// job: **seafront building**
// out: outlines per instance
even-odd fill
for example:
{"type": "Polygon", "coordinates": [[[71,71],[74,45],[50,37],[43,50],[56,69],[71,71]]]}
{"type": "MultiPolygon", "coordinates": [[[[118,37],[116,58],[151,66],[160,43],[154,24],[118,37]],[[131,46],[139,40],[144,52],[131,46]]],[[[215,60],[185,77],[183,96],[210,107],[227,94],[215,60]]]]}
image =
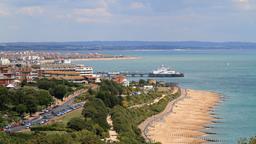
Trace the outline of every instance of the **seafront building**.
{"type": "MultiPolygon", "coordinates": [[[[0,52],[0,85],[7,86],[11,84],[15,86],[17,82],[27,81],[28,82],[32,82],[38,79],[44,78],[53,79],[65,80],[76,83],[100,83],[102,79],[106,78],[104,75],[94,74],[93,67],[75,64],[72,64],[70,58],[77,59],[82,58],[80,59],[87,58],[108,58],[113,56],[104,55],[98,54],[85,54],[63,55],[58,53],[42,52],[25,51],[17,52],[0,52]]],[[[110,79],[124,86],[129,86],[129,81],[125,76],[113,74],[110,79]]]]}
{"type": "Polygon", "coordinates": [[[14,78],[10,78],[1,73],[0,76],[0,85],[6,86],[13,83],[14,82],[14,78]]]}
{"type": "Polygon", "coordinates": [[[70,81],[76,83],[86,83],[90,80],[95,80],[97,76],[93,74],[93,67],[81,65],[72,64],[68,63],[62,63],[42,64],[27,64],[21,63],[23,64],[16,64],[0,65],[0,85],[5,86],[9,85],[14,83],[14,80],[22,81],[25,80],[28,82],[31,82],[38,78],[58,79],[62,79],[70,81]]]}
{"type": "Polygon", "coordinates": [[[0,61],[0,65],[9,65],[11,63],[9,59],[5,58],[1,58],[0,61]]]}
{"type": "Polygon", "coordinates": [[[117,75],[113,77],[112,80],[119,84],[121,84],[126,87],[130,86],[129,85],[129,81],[128,80],[125,76],[121,75],[117,75]]]}

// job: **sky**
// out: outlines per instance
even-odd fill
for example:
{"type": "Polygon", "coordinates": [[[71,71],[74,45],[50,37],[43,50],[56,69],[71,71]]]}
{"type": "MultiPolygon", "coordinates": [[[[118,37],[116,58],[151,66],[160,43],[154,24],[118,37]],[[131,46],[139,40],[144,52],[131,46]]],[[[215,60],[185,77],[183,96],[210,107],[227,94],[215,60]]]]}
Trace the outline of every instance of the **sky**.
{"type": "Polygon", "coordinates": [[[91,41],[95,40],[110,41],[205,41],[233,41],[256,42],[256,0],[0,0],[0,42],[32,42],[55,41],[91,41]]]}

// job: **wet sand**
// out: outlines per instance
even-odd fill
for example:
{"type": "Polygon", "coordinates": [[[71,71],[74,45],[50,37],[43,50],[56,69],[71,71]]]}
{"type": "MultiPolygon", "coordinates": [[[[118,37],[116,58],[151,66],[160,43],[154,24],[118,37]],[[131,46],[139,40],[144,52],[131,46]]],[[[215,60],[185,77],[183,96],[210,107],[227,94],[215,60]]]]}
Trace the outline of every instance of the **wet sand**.
{"type": "Polygon", "coordinates": [[[187,90],[187,95],[182,99],[173,105],[173,109],[171,113],[164,117],[162,121],[157,121],[152,123],[148,128],[147,132],[147,136],[151,141],[160,142],[163,144],[188,143],[206,143],[205,140],[198,138],[206,135],[202,130],[208,125],[212,123],[215,119],[213,117],[210,113],[212,109],[220,100],[220,96],[217,94],[212,92],[192,90],[187,90]]]}

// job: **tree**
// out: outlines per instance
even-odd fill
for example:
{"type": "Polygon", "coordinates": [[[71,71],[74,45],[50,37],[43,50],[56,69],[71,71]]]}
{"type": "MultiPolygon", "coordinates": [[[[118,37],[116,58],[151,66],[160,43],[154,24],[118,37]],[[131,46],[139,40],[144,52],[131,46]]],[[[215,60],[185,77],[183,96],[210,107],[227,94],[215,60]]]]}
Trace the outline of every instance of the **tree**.
{"type": "MultiPolygon", "coordinates": [[[[48,92],[44,90],[39,90],[34,88],[28,87],[24,87],[17,90],[11,91],[9,91],[9,94],[8,94],[11,100],[10,100],[12,105],[15,105],[20,107],[24,109],[23,110],[26,108],[23,107],[26,106],[27,111],[25,112],[29,112],[31,114],[39,110],[43,106],[48,106],[53,100],[52,96],[50,96],[48,92]],[[18,104],[22,104],[25,105],[23,106],[18,104]]],[[[17,107],[13,109],[16,111],[19,113],[23,112],[19,110],[18,109],[17,107]]]]}
{"type": "Polygon", "coordinates": [[[91,95],[93,95],[95,93],[93,89],[91,87],[88,89],[88,93],[91,95]]]}
{"type": "Polygon", "coordinates": [[[4,87],[0,87],[0,109],[4,109],[4,108],[8,101],[8,90],[4,87]]]}
{"type": "Polygon", "coordinates": [[[104,103],[100,99],[96,98],[91,98],[84,106],[83,112],[82,113],[85,118],[87,118],[91,119],[96,123],[100,125],[104,130],[106,130],[110,127],[109,126],[106,120],[108,114],[108,110],[104,103]]]}
{"type": "Polygon", "coordinates": [[[73,136],[74,138],[82,144],[104,144],[104,142],[100,140],[100,138],[95,135],[95,134],[91,132],[86,130],[82,130],[82,131],[74,133],[73,136]]]}
{"type": "Polygon", "coordinates": [[[123,102],[122,100],[122,105],[124,108],[128,108],[129,104],[125,99],[123,102]]]}
{"type": "Polygon", "coordinates": [[[142,86],[147,84],[147,83],[144,79],[140,79],[139,81],[139,85],[142,86]]]}
{"type": "Polygon", "coordinates": [[[116,83],[116,82],[108,80],[104,80],[100,85],[99,91],[97,92],[96,97],[102,100],[106,106],[112,108],[117,105],[121,105],[120,104],[122,100],[123,99],[119,96],[123,93],[123,89],[124,89],[122,85],[116,83]]]}
{"type": "Polygon", "coordinates": [[[87,126],[85,122],[86,121],[78,117],[74,117],[76,118],[73,118],[68,122],[67,127],[77,131],[79,131],[86,128],[87,126]]]}
{"type": "Polygon", "coordinates": [[[112,108],[117,105],[120,104],[121,101],[119,97],[117,96],[112,95],[105,92],[105,93],[100,91],[96,96],[98,98],[102,100],[106,106],[110,107],[111,108],[112,108]]]}
{"type": "Polygon", "coordinates": [[[45,79],[41,79],[43,80],[38,80],[37,82],[38,88],[42,89],[49,90],[49,89],[54,87],[54,83],[52,81],[45,79]]]}
{"type": "Polygon", "coordinates": [[[52,89],[50,89],[51,94],[57,98],[63,100],[63,99],[67,92],[67,89],[65,85],[60,84],[56,86],[52,89]]]}
{"type": "Polygon", "coordinates": [[[21,116],[26,112],[28,111],[28,109],[26,105],[22,104],[18,104],[15,108],[15,111],[19,113],[20,117],[21,116]]]}
{"type": "Polygon", "coordinates": [[[47,134],[47,135],[43,133],[40,133],[36,135],[26,143],[31,144],[73,144],[75,142],[76,144],[76,142],[70,135],[66,134],[55,133],[53,134],[47,134]]]}
{"type": "Polygon", "coordinates": [[[47,106],[51,104],[52,102],[53,104],[53,100],[54,101],[52,97],[49,93],[48,91],[44,90],[39,90],[38,93],[38,100],[40,105],[46,105],[47,106]]]}
{"type": "Polygon", "coordinates": [[[245,138],[239,139],[237,143],[240,144],[256,144],[256,136],[250,138],[249,139],[245,138]]]}
{"type": "Polygon", "coordinates": [[[21,86],[22,87],[23,87],[28,84],[26,77],[23,81],[22,79],[21,86]]]}

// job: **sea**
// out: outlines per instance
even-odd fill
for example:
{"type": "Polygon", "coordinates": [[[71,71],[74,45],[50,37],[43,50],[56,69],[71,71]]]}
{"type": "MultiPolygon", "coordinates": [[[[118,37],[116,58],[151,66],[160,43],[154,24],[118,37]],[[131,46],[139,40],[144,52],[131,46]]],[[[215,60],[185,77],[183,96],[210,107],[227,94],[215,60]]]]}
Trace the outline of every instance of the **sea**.
{"type": "MultiPolygon", "coordinates": [[[[149,72],[155,69],[161,65],[164,65],[185,74],[185,78],[160,78],[159,80],[176,83],[185,88],[201,90],[206,90],[216,92],[224,97],[222,102],[214,108],[214,112],[219,118],[215,124],[212,124],[210,129],[206,129],[205,131],[214,133],[206,136],[209,139],[218,140],[223,141],[219,143],[236,143],[240,139],[256,135],[256,49],[198,49],[192,48],[194,49],[162,49],[164,50],[153,49],[113,50],[79,51],[79,53],[100,53],[116,55],[136,56],[141,58],[134,60],[121,60],[99,61],[74,61],[73,63],[93,66],[96,72],[109,71],[114,72],[118,71],[141,72],[149,72]]],[[[130,78],[131,81],[137,78],[130,78]]]]}

